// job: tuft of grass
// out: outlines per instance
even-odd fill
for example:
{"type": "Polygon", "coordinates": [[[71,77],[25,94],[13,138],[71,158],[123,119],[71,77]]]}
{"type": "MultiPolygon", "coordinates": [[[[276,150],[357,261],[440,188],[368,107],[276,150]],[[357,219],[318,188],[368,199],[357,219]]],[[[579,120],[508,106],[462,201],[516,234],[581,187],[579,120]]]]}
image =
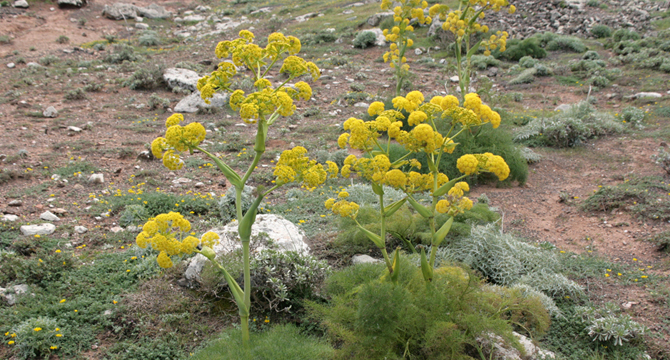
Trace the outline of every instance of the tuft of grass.
{"type": "Polygon", "coordinates": [[[196,360],[235,360],[247,358],[258,360],[283,360],[287,359],[300,360],[326,359],[331,358],[334,352],[333,348],[325,341],[314,337],[301,334],[298,328],[293,325],[276,325],[266,331],[258,333],[255,332],[251,334],[250,342],[251,346],[250,355],[246,354],[241,342],[241,335],[238,329],[230,329],[223,332],[218,339],[213,341],[206,347],[195,354],[191,359],[196,360]]]}

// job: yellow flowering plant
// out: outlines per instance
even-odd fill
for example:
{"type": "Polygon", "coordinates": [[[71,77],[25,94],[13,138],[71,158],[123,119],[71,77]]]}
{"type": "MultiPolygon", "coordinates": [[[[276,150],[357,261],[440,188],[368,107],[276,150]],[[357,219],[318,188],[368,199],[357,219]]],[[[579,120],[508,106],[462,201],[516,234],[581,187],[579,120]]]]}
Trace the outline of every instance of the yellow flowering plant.
{"type": "MultiPolygon", "coordinates": [[[[411,19],[416,19],[421,25],[431,24],[432,20],[430,16],[425,16],[424,11],[428,6],[427,0],[398,0],[399,6],[393,7],[394,17],[393,15],[394,25],[391,29],[385,29],[383,33],[385,37],[386,41],[390,43],[389,50],[383,56],[384,61],[389,63],[389,66],[394,69],[396,80],[396,97],[400,94],[403,82],[409,73],[409,66],[405,54],[408,49],[413,45],[413,40],[409,38],[410,34],[414,31],[414,27],[410,23],[411,19]]],[[[381,7],[382,10],[389,10],[394,2],[390,0],[382,0],[381,7]]]]}
{"type": "Polygon", "coordinates": [[[196,253],[202,254],[222,271],[238,306],[241,322],[243,344],[248,348],[249,338],[249,319],[251,291],[250,272],[250,247],[251,227],[255,220],[259,205],[270,192],[285,184],[298,181],[306,188],[311,190],[324,183],[328,177],[336,177],[339,171],[338,166],[332,162],[327,162],[325,166],[306,156],[307,150],[299,146],[282,152],[274,170],[274,186],[267,190],[259,187],[256,199],[245,213],[242,209],[242,191],[265,151],[268,128],[282,116],[291,116],[295,110],[294,101],[309,100],[312,96],[312,88],[304,81],[288,84],[302,75],[308,75],[315,80],[320,76],[320,71],[316,65],[297,56],[301,49],[300,39],[278,33],[269,34],[267,46],[261,47],[254,43],[254,34],[247,30],[241,30],[237,39],[218,43],[215,52],[217,57],[224,59],[212,73],[198,80],[197,87],[204,101],[208,102],[217,91],[231,92],[229,102],[232,109],[239,112],[240,116],[246,123],[255,124],[257,129],[254,149],[255,155],[247,170],[241,175],[220,159],[200,146],[206,135],[205,127],[196,122],[181,126],[185,119],[182,114],[173,114],[167,119],[165,137],[156,138],[151,145],[152,152],[169,170],[180,170],[183,166],[182,153],[197,150],[210,158],[236,190],[236,214],[239,236],[242,243],[244,282],[242,287],[215,259],[216,255],[212,248],[218,241],[218,235],[212,232],[206,233],[199,238],[188,235],[191,225],[181,214],[173,212],[156,216],[148,221],[136,239],[137,245],[143,248],[150,246],[159,252],[157,260],[161,267],[167,268],[172,266],[174,257],[196,253]],[[231,80],[243,68],[249,70],[256,91],[248,94],[241,90],[233,90],[231,80]],[[270,70],[280,63],[279,73],[287,75],[286,80],[276,86],[267,78],[270,70]]]}
{"type": "MultiPolygon", "coordinates": [[[[371,182],[373,191],[379,196],[380,208],[380,234],[373,233],[359,224],[359,229],[380,249],[392,280],[396,280],[399,251],[395,251],[393,262],[386,251],[386,220],[407,202],[423,217],[429,221],[432,236],[430,257],[426,258],[425,249],[421,253],[421,267],[426,281],[432,281],[436,251],[449,232],[454,216],[472,208],[473,202],[464,195],[469,191],[469,185],[462,180],[467,176],[483,172],[492,172],[502,181],[508,177],[510,169],[502,157],[488,153],[463,155],[457,161],[457,169],[465,175],[452,180],[438,170],[442,159],[452,153],[457,145],[455,139],[463,132],[489,123],[496,129],[500,124],[500,115],[483,103],[477,94],[466,94],[462,105],[455,96],[437,96],[426,102],[421,92],[411,91],[405,97],[397,96],[392,101],[393,107],[387,110],[382,102],[373,102],[368,109],[368,113],[374,120],[367,121],[351,118],[344,122],[344,132],[338,139],[338,145],[343,148],[349,147],[364,152],[364,157],[348,155],[340,172],[343,177],[348,177],[353,173],[371,182]],[[384,185],[403,191],[407,196],[391,204],[384,204],[384,185]],[[392,162],[388,150],[393,140],[408,150],[408,154],[392,162]],[[410,157],[411,153],[426,153],[429,173],[419,173],[422,164],[410,157]],[[422,205],[413,195],[420,192],[429,192],[432,199],[430,206],[422,205]],[[438,230],[435,219],[438,214],[446,214],[451,217],[438,230]],[[438,128],[450,128],[445,134],[439,133],[438,128]],[[408,131],[402,130],[405,123],[412,128],[408,131]],[[381,136],[384,131],[388,137],[383,141],[381,136]],[[408,113],[408,117],[403,116],[402,110],[408,113]]],[[[343,217],[348,217],[356,221],[359,205],[347,199],[349,195],[346,191],[341,191],[336,199],[332,198],[325,201],[325,207],[343,217]]]]}
{"type": "Polygon", "coordinates": [[[455,49],[461,94],[465,94],[469,90],[471,66],[471,57],[483,46],[485,55],[490,55],[492,50],[498,49],[505,52],[507,38],[509,34],[505,31],[499,31],[473,44],[471,43],[473,36],[479,33],[487,35],[490,31],[488,26],[479,24],[479,20],[484,19],[487,11],[500,11],[506,7],[509,14],[513,14],[516,10],[515,5],[510,5],[508,0],[460,0],[458,9],[451,11],[448,6],[440,4],[433,5],[429,10],[429,16],[439,18],[442,22],[442,29],[453,33],[456,38],[456,45],[455,49]],[[466,54],[464,65],[462,55],[464,50],[466,54]]]}

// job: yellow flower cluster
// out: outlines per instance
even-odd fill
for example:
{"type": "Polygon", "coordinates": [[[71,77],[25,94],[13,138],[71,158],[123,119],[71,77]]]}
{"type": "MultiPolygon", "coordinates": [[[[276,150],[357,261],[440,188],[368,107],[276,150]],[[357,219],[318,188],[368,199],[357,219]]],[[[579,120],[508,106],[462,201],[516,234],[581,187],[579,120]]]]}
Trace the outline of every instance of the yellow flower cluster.
{"type": "Polygon", "coordinates": [[[276,184],[281,185],[296,181],[302,181],[305,188],[312,190],[325,182],[328,177],[335,177],[337,174],[337,165],[331,162],[327,162],[327,170],[315,160],[311,160],[305,155],[307,151],[304,147],[298,146],[290,150],[283,151],[275,167],[273,175],[276,177],[276,184]]]}
{"type": "Polygon", "coordinates": [[[296,110],[292,100],[302,99],[307,100],[312,97],[312,90],[306,82],[298,82],[292,87],[280,87],[274,90],[271,82],[264,77],[268,70],[263,67],[276,63],[283,55],[288,54],[280,70],[281,73],[288,73],[290,79],[294,79],[309,72],[314,80],[320,76],[320,71],[316,65],[295,55],[301,50],[300,40],[292,36],[285,36],[280,33],[273,33],[269,35],[267,45],[263,48],[253,43],[255,35],[247,30],[243,30],[239,32],[239,38],[231,41],[223,41],[218,44],[215,51],[217,57],[222,58],[232,57],[232,62],[226,61],[220,63],[217,70],[199,80],[197,85],[202,97],[207,103],[217,90],[230,90],[231,78],[236,75],[238,66],[244,66],[253,71],[255,92],[246,97],[242,90],[237,90],[230,96],[230,105],[235,111],[240,110],[241,117],[245,122],[254,123],[259,119],[276,112],[283,116],[289,116],[296,110]]]}
{"type": "Polygon", "coordinates": [[[360,207],[357,203],[344,200],[350,195],[345,191],[341,191],[338,195],[338,200],[331,198],[325,201],[325,206],[326,208],[343,217],[350,217],[354,219],[356,218],[358,211],[360,207]]]}
{"type": "Polygon", "coordinates": [[[488,56],[491,54],[491,50],[499,49],[503,53],[506,49],[506,45],[507,39],[509,35],[506,31],[497,31],[496,34],[490,36],[488,40],[482,41],[482,45],[487,49],[484,51],[484,55],[488,56]]]}
{"type": "Polygon", "coordinates": [[[504,159],[500,156],[494,155],[491,153],[485,153],[483,154],[469,154],[461,156],[457,161],[457,167],[460,172],[469,175],[484,171],[485,172],[490,172],[496,175],[501,182],[509,176],[510,170],[504,159]]]}
{"type": "Polygon", "coordinates": [[[489,106],[483,104],[478,94],[474,93],[465,94],[463,107],[475,113],[482,123],[491,123],[494,129],[500,125],[501,119],[500,115],[496,112],[492,110],[489,106]]]}
{"type": "MultiPolygon", "coordinates": [[[[394,26],[389,30],[385,29],[383,33],[387,42],[391,42],[389,50],[383,56],[385,62],[390,62],[390,67],[394,68],[398,67],[406,72],[410,68],[406,63],[407,60],[404,54],[407,48],[413,46],[413,40],[409,38],[409,33],[413,32],[414,28],[410,23],[410,19],[416,19],[419,24],[430,24],[432,20],[431,16],[425,17],[424,10],[429,4],[424,0],[399,0],[400,6],[396,6],[393,10],[394,14],[394,26]]],[[[389,10],[393,2],[390,0],[383,0],[381,6],[381,10],[389,10]]]]}
{"type": "Polygon", "coordinates": [[[464,193],[469,191],[469,185],[465,182],[457,182],[448,193],[447,198],[439,200],[436,205],[436,210],[438,213],[449,214],[450,216],[454,216],[458,214],[471,209],[474,203],[469,198],[464,196],[464,193]]]}
{"type": "Polygon", "coordinates": [[[198,246],[206,246],[211,247],[218,243],[219,238],[218,234],[211,232],[207,232],[199,239],[190,235],[184,238],[183,234],[191,230],[191,224],[179,213],[171,212],[166,214],[162,214],[150,219],[144,224],[142,232],[136,236],[136,244],[141,248],[145,248],[150,245],[155,250],[160,252],[157,258],[158,265],[164,268],[172,267],[173,263],[170,257],[181,254],[191,254],[196,250],[198,246]]]}
{"type": "MultiPolygon", "coordinates": [[[[452,32],[459,40],[466,36],[476,33],[487,33],[489,30],[488,26],[479,24],[477,20],[485,18],[485,11],[491,10],[498,12],[504,7],[509,5],[509,1],[505,0],[470,0],[465,2],[468,5],[463,9],[456,10],[447,14],[449,10],[447,6],[437,4],[432,6],[429,10],[429,15],[433,17],[437,16],[441,20],[445,22],[441,25],[443,30],[452,32]]],[[[500,33],[488,40],[481,43],[486,47],[487,52],[498,47],[503,51],[506,43],[507,33],[500,33]]],[[[516,8],[511,4],[507,10],[511,14],[515,12],[516,8]]]]}
{"type": "Polygon", "coordinates": [[[163,160],[163,165],[172,170],[177,170],[182,168],[184,163],[180,158],[179,153],[192,150],[200,144],[205,139],[206,131],[204,127],[199,123],[191,123],[183,127],[179,123],[185,120],[183,115],[177,113],[170,116],[166,121],[167,128],[165,138],[159,137],[154,140],[151,145],[152,154],[157,158],[163,160]]]}

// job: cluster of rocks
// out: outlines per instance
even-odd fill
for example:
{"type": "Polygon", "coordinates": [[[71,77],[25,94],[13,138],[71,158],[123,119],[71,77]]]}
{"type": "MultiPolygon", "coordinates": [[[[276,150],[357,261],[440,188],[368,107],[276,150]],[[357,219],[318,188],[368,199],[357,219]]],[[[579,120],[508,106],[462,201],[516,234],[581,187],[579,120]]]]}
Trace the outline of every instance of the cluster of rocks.
{"type": "MultiPolygon", "coordinates": [[[[59,7],[64,8],[81,8],[87,4],[87,0],[58,0],[57,3],[59,7]]],[[[26,9],[29,8],[29,3],[25,0],[16,0],[13,4],[15,8],[22,8],[26,9]]]]}
{"type": "Polygon", "coordinates": [[[233,29],[250,21],[245,15],[238,18],[233,18],[223,15],[223,12],[208,14],[211,9],[207,6],[199,6],[193,11],[187,11],[183,13],[181,17],[176,17],[172,20],[177,23],[185,23],[190,25],[177,30],[173,34],[178,37],[185,39],[189,39],[194,37],[194,40],[198,41],[207,36],[213,36],[223,34],[226,30],[233,29]]]}
{"type": "Polygon", "coordinates": [[[618,11],[601,11],[597,8],[586,6],[587,0],[515,0],[514,4],[518,11],[511,15],[504,11],[488,13],[483,23],[494,29],[507,30],[513,38],[526,38],[537,33],[548,32],[586,37],[591,36],[590,29],[595,25],[607,25],[615,29],[625,27],[644,33],[650,29],[652,18],[650,14],[667,10],[670,5],[670,1],[657,2],[634,0],[609,0],[601,2],[607,5],[609,9],[614,9],[618,11]]]}
{"type": "Polygon", "coordinates": [[[130,4],[122,3],[115,3],[112,5],[105,5],[101,15],[113,20],[127,20],[131,19],[136,20],[141,18],[158,19],[164,19],[172,17],[172,13],[168,11],[162,6],[156,4],[152,4],[145,8],[130,4]]]}

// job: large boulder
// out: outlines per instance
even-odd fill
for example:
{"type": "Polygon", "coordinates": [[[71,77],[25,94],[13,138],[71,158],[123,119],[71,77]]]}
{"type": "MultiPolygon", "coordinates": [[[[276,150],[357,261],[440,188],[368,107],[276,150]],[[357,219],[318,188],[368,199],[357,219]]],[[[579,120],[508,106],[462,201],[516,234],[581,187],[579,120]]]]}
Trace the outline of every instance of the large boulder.
{"type": "MultiPolygon", "coordinates": [[[[110,19],[115,20],[134,19],[138,17],[143,17],[153,19],[161,19],[170,18],[173,14],[160,5],[152,4],[145,8],[136,6],[131,4],[121,3],[114,3],[112,6],[105,5],[103,9],[102,15],[110,19]]],[[[65,0],[68,1],[82,1],[80,0],[65,0]]]]}
{"type": "Polygon", "coordinates": [[[136,6],[130,4],[120,3],[114,3],[112,6],[105,5],[102,12],[102,15],[110,19],[115,20],[135,19],[137,17],[136,6]]]}
{"type": "Polygon", "coordinates": [[[197,72],[191,70],[178,68],[169,68],[164,71],[163,77],[167,84],[170,89],[177,87],[184,89],[188,89],[192,91],[196,91],[197,82],[200,77],[197,72]]]}
{"type": "Polygon", "coordinates": [[[210,100],[209,98],[210,104],[205,103],[201,97],[200,92],[196,90],[192,94],[188,96],[183,99],[175,106],[174,111],[180,113],[196,113],[199,109],[218,108],[222,108],[228,104],[229,94],[217,92],[210,100]]]}
{"type": "MultiPolygon", "coordinates": [[[[258,215],[256,221],[252,227],[251,243],[252,253],[256,253],[268,248],[268,243],[256,243],[256,239],[261,232],[267,234],[272,243],[272,248],[279,251],[295,251],[304,255],[309,254],[310,248],[304,241],[305,235],[296,225],[280,216],[269,214],[258,215]]],[[[238,223],[234,221],[224,227],[210,230],[216,233],[220,236],[219,244],[213,247],[217,257],[231,252],[242,247],[238,234],[238,223]]],[[[190,281],[197,280],[204,266],[208,260],[202,255],[198,254],[192,258],[184,275],[186,279],[190,281]]]]}
{"type": "Polygon", "coordinates": [[[86,5],[86,0],[58,0],[57,4],[60,8],[64,8],[73,7],[80,8],[86,5]]]}

